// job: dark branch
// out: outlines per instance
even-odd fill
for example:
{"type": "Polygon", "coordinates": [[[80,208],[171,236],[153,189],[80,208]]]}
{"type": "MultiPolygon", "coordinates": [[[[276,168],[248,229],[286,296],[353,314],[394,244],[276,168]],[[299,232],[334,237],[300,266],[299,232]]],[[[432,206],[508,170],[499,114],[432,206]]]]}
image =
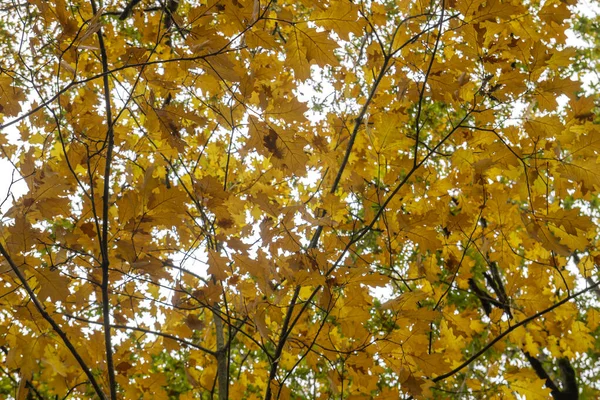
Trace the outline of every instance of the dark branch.
{"type": "Polygon", "coordinates": [[[66,334],[47,312],[33,291],[24,275],[19,268],[14,262],[2,244],[0,242],[0,253],[4,257],[19,280],[37,310],[45,320],[49,323],[52,328],[62,340],[65,345],[69,350],[76,360],[92,385],[96,393],[102,400],[107,400],[106,396],[96,380],[90,369],[85,362],[66,334]]]}
{"type": "Polygon", "coordinates": [[[556,399],[555,394],[560,392],[560,390],[558,387],[550,377],[546,371],[543,367],[541,363],[536,357],[532,356],[526,351],[523,350],[523,353],[538,377],[544,380],[547,388],[551,389],[553,395],[556,399]]]}

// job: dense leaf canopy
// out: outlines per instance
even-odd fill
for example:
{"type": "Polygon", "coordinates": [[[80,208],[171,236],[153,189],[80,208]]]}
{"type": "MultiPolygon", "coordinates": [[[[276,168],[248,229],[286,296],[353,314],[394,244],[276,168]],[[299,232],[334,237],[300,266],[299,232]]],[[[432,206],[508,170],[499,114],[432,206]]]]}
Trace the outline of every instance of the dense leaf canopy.
{"type": "Polygon", "coordinates": [[[194,399],[527,398],[594,398],[598,396],[599,250],[600,125],[595,120],[595,101],[577,79],[597,63],[593,51],[583,52],[567,45],[567,33],[574,20],[590,39],[594,19],[573,19],[577,0],[295,0],[7,0],[0,4],[0,156],[8,166],[1,178],[12,182],[3,202],[0,233],[0,394],[8,398],[194,399]]]}

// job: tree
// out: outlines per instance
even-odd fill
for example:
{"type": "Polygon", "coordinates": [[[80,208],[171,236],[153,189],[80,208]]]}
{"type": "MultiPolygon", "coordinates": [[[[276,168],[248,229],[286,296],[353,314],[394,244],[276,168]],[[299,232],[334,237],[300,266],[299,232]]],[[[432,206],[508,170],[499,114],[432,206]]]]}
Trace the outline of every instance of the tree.
{"type": "Polygon", "coordinates": [[[2,5],[0,24],[0,149],[16,170],[11,183],[27,185],[23,196],[6,195],[0,227],[0,327],[1,393],[11,398],[195,399],[435,398],[517,398],[592,398],[598,395],[596,343],[599,335],[598,242],[600,128],[595,121],[594,98],[585,95],[571,68],[579,53],[564,43],[575,1],[398,1],[134,0],[15,1],[2,5]]]}

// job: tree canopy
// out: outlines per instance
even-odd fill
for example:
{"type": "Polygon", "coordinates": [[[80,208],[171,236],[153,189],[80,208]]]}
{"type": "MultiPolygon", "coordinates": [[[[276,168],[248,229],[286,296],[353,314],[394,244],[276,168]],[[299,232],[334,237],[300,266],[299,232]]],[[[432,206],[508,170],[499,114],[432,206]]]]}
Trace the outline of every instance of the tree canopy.
{"type": "Polygon", "coordinates": [[[295,0],[9,0],[0,5],[0,158],[13,165],[1,178],[12,183],[3,197],[0,230],[0,395],[16,399],[302,399],[495,398],[560,399],[595,398],[599,395],[600,255],[599,243],[600,135],[593,94],[585,91],[580,78],[597,65],[596,50],[582,51],[567,45],[568,28],[575,24],[591,42],[598,41],[597,20],[573,17],[577,0],[295,0]]]}

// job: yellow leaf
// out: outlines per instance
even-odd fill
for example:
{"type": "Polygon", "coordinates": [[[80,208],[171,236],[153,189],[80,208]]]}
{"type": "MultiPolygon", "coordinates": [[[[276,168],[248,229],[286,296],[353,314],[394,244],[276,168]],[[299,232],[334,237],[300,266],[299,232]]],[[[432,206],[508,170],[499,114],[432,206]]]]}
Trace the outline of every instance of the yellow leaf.
{"type": "Polygon", "coordinates": [[[216,250],[208,249],[208,273],[212,275],[216,279],[219,281],[225,280],[230,274],[230,269],[228,265],[228,259],[222,256],[216,250]]]}
{"type": "Polygon", "coordinates": [[[58,270],[48,270],[38,274],[39,286],[38,298],[43,301],[47,300],[48,298],[53,301],[65,301],[69,293],[64,289],[69,286],[70,280],[67,276],[62,275],[58,270]]]}
{"type": "Polygon", "coordinates": [[[514,376],[509,383],[510,387],[519,394],[523,396],[528,399],[534,399],[545,400],[550,398],[551,390],[545,387],[545,380],[541,379],[522,379],[518,376],[514,376]]]}
{"type": "Polygon", "coordinates": [[[600,324],[600,311],[599,311],[595,308],[590,308],[587,312],[587,324],[589,327],[591,331],[595,331],[596,329],[600,324]]]}
{"type": "Polygon", "coordinates": [[[310,66],[314,63],[320,66],[331,65],[337,65],[338,61],[333,51],[339,47],[338,43],[329,38],[329,33],[326,31],[317,32],[314,28],[304,27],[295,27],[290,33],[286,46],[287,54],[286,59],[294,71],[296,79],[305,80],[310,77],[310,66]]]}
{"type": "Polygon", "coordinates": [[[16,86],[13,86],[13,80],[5,75],[0,75],[0,114],[11,116],[17,116],[21,110],[20,102],[25,101],[26,98],[24,90],[16,86]]]}

